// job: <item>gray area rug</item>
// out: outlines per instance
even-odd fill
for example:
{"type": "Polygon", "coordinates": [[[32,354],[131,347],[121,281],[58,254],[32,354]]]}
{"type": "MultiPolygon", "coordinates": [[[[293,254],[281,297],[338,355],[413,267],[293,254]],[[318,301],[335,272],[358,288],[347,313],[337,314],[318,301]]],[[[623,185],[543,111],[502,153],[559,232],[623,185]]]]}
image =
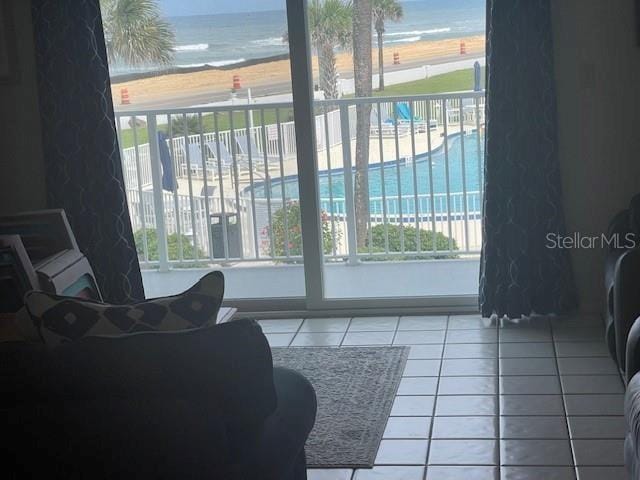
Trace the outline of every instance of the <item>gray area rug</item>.
{"type": "Polygon", "coordinates": [[[303,347],[298,348],[273,348],[274,365],[286,367],[302,373],[314,386],[318,401],[318,409],[315,426],[306,444],[307,465],[313,468],[372,468],[409,352],[409,347],[303,347]]]}

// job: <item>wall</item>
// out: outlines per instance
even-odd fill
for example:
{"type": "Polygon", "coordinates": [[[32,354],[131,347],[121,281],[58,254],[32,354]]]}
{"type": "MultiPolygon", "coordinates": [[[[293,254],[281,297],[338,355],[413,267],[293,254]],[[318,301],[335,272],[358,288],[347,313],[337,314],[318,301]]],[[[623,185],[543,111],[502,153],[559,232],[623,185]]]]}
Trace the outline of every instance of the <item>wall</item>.
{"type": "MultiPolygon", "coordinates": [[[[486,64],[486,56],[480,57],[473,57],[462,60],[410,68],[392,71],[385,73],[385,85],[396,85],[419,80],[459,70],[473,68],[475,62],[478,61],[483,68],[486,64]]],[[[355,91],[354,78],[349,79],[339,79],[339,90],[342,95],[353,95],[355,91]]],[[[372,76],[372,84],[376,87],[379,83],[379,74],[375,73],[372,76]]]]}
{"type": "MultiPolygon", "coordinates": [[[[640,49],[636,42],[633,0],[552,0],[553,10],[559,125],[559,143],[566,216],[568,231],[596,235],[606,231],[608,222],[617,211],[626,207],[631,196],[640,190],[640,106],[638,88],[640,84],[640,49]]],[[[572,255],[581,304],[582,311],[601,311],[604,299],[603,274],[604,249],[572,251],[572,255]]]]}
{"type": "Polygon", "coordinates": [[[43,158],[35,73],[35,59],[30,7],[30,0],[10,0],[13,7],[20,76],[17,82],[10,84],[0,84],[0,214],[43,208],[45,207],[45,192],[43,158]]]}

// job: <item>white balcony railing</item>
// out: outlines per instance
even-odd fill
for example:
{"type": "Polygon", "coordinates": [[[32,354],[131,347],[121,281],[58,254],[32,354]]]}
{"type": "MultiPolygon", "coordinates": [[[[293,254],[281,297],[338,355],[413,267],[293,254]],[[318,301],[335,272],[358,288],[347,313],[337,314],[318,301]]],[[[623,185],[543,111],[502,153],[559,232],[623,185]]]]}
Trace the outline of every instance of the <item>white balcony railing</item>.
{"type": "MultiPolygon", "coordinates": [[[[298,199],[296,145],[291,103],[264,104],[122,112],[116,114],[126,192],[134,232],[142,266],[167,268],[171,265],[187,266],[242,262],[296,262],[301,260],[300,234],[296,203],[298,199]]],[[[325,261],[362,261],[463,256],[477,255],[481,245],[481,222],[485,92],[460,92],[447,94],[331,100],[316,102],[316,133],[325,261]],[[368,165],[355,167],[356,105],[367,105],[371,110],[368,165]],[[362,193],[355,187],[354,176],[366,174],[370,188],[366,196],[370,209],[361,222],[355,220],[355,205],[362,193]]]]}

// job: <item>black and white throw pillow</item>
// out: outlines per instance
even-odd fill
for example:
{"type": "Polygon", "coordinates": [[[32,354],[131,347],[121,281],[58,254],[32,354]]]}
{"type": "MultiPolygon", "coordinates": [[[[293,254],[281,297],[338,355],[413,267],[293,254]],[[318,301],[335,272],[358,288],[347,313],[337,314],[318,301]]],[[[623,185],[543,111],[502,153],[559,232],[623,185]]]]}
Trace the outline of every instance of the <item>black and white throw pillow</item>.
{"type": "Polygon", "coordinates": [[[37,291],[29,292],[25,297],[25,307],[43,342],[51,347],[74,341],[87,336],[113,336],[141,332],[186,330],[215,325],[224,292],[224,275],[220,272],[211,272],[198,281],[193,287],[179,295],[152,299],[129,305],[112,305],[69,297],[63,297],[37,291]]]}

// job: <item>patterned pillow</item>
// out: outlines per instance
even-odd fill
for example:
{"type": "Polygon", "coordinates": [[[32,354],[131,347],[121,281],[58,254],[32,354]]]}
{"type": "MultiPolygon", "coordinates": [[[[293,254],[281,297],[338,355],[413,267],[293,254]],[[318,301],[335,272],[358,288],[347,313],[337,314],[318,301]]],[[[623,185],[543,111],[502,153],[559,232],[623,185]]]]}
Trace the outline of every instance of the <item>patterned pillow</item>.
{"type": "Polygon", "coordinates": [[[222,302],[224,290],[224,275],[220,272],[213,272],[206,275],[191,288],[183,293],[175,296],[152,299],[130,305],[118,306],[68,297],[63,297],[36,291],[29,292],[25,297],[25,305],[29,315],[43,342],[51,347],[74,341],[87,336],[112,336],[149,331],[167,331],[186,330],[215,325],[218,312],[222,302]]]}

